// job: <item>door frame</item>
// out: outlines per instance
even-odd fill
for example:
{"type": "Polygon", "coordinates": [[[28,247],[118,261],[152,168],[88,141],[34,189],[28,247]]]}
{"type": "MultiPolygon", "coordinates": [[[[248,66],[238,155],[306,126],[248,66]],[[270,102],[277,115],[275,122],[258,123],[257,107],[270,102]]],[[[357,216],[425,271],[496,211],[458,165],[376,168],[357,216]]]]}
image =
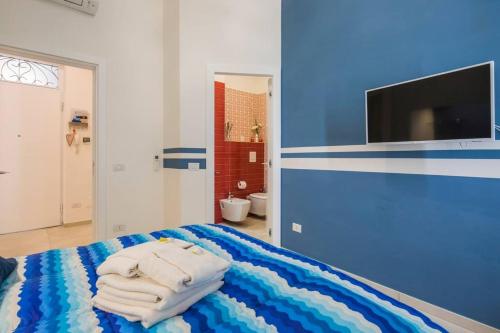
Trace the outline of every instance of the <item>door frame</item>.
{"type": "Polygon", "coordinates": [[[106,140],[107,136],[106,115],[105,109],[106,103],[105,77],[106,79],[105,62],[103,59],[85,55],[77,54],[67,51],[57,55],[39,50],[31,50],[4,45],[0,43],[0,52],[4,52],[16,56],[24,57],[53,63],[61,65],[66,65],[74,67],[88,69],[93,72],[93,95],[92,134],[93,176],[92,192],[93,196],[92,219],[92,223],[94,231],[94,239],[97,241],[107,239],[107,228],[106,224],[107,210],[107,147],[106,140]]]}
{"type": "Polygon", "coordinates": [[[214,173],[214,165],[215,161],[214,150],[214,133],[215,129],[214,116],[214,83],[216,75],[238,75],[268,77],[272,78],[272,112],[268,113],[268,128],[271,134],[268,134],[268,157],[271,161],[272,165],[268,170],[268,191],[267,214],[268,224],[272,229],[272,241],[275,246],[281,246],[281,72],[279,67],[273,67],[250,65],[224,64],[211,64],[207,66],[206,86],[207,90],[206,107],[206,210],[206,218],[208,223],[214,223],[215,178],[214,173]]]}

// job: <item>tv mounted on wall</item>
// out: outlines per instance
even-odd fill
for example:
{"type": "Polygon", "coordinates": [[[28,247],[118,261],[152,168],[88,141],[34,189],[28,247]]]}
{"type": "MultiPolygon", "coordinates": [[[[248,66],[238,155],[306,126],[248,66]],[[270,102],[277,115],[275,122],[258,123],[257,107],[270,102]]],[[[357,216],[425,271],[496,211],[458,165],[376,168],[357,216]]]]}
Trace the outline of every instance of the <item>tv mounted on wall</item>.
{"type": "Polygon", "coordinates": [[[494,62],[488,62],[455,70],[369,90],[365,92],[367,131],[367,143],[398,143],[455,140],[463,141],[468,140],[491,140],[495,138],[494,75],[494,62]]]}

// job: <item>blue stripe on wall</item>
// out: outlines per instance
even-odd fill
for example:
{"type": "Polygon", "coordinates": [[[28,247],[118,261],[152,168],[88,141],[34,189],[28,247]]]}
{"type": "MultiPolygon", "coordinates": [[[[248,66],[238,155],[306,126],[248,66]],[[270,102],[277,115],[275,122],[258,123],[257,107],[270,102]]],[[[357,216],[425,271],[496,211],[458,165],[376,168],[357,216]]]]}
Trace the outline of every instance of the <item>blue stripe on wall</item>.
{"type": "Polygon", "coordinates": [[[500,222],[499,217],[500,180],[474,178],[353,172],[298,170],[282,170],[282,243],[284,247],[294,250],[434,304],[498,328],[500,327],[500,222]],[[291,222],[302,223],[302,234],[292,232],[291,222]]]}
{"type": "Polygon", "coordinates": [[[206,169],[206,159],[183,159],[165,158],[163,161],[163,166],[164,168],[177,169],[188,169],[188,164],[191,163],[199,163],[200,165],[200,169],[206,169]]]}
{"type": "Polygon", "coordinates": [[[205,154],[206,152],[206,148],[166,148],[162,151],[166,154],[179,153],[196,153],[205,154]]]}
{"type": "Polygon", "coordinates": [[[500,150],[426,150],[420,151],[368,151],[346,152],[320,152],[298,153],[282,153],[281,158],[417,158],[440,159],[500,159],[500,150]]]}

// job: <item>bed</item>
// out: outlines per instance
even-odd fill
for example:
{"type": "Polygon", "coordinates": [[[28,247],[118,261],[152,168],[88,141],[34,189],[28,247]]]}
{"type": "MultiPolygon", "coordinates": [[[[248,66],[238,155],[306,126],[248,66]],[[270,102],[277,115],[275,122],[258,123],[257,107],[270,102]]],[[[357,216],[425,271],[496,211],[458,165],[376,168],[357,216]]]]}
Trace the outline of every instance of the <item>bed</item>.
{"type": "Polygon", "coordinates": [[[233,261],[231,268],[226,274],[224,286],[217,292],[206,297],[181,315],[162,322],[148,330],[152,332],[347,332],[447,332],[418,311],[389,297],[327,265],[287,250],[275,247],[225,226],[215,225],[195,225],[174,229],[121,237],[111,240],[75,248],[53,250],[20,258],[16,277],[14,273],[0,288],[0,332],[138,332],[147,331],[138,323],[130,323],[123,318],[93,308],[89,299],[96,293],[96,268],[109,255],[123,248],[162,237],[175,237],[193,242],[204,248],[233,261]]]}

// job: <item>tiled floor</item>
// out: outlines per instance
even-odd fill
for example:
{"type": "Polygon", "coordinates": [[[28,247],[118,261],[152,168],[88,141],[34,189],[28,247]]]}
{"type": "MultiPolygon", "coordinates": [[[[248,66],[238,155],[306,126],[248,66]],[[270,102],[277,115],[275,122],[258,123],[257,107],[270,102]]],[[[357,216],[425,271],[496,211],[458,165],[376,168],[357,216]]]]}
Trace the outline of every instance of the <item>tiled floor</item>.
{"type": "Polygon", "coordinates": [[[268,234],[266,226],[266,222],[265,218],[261,218],[249,215],[244,222],[235,223],[227,221],[225,221],[221,224],[229,226],[258,239],[271,243],[271,239],[268,234]]]}
{"type": "Polygon", "coordinates": [[[2,235],[0,235],[0,256],[5,257],[12,257],[25,255],[42,252],[50,249],[71,247],[85,245],[93,242],[94,238],[92,223],[87,223],[61,226],[2,235]]]}
{"type": "MultiPolygon", "coordinates": [[[[10,257],[19,256],[42,252],[50,249],[71,247],[85,245],[92,243],[94,239],[92,223],[69,225],[8,234],[0,235],[0,256],[5,257],[10,257]]],[[[224,222],[224,224],[234,228],[251,236],[267,242],[272,242],[267,232],[265,219],[256,217],[249,216],[245,222],[239,223],[224,222]]]]}

